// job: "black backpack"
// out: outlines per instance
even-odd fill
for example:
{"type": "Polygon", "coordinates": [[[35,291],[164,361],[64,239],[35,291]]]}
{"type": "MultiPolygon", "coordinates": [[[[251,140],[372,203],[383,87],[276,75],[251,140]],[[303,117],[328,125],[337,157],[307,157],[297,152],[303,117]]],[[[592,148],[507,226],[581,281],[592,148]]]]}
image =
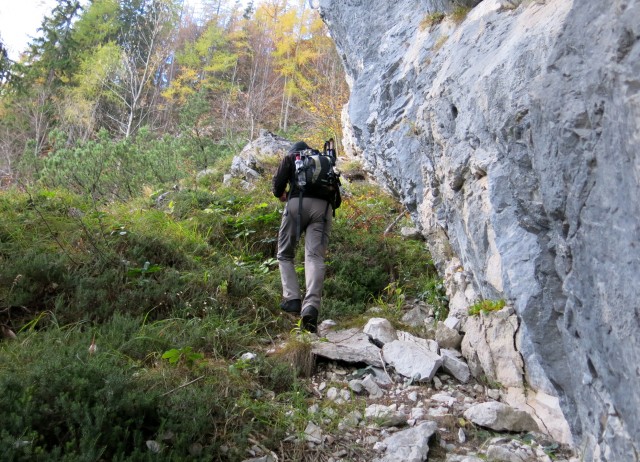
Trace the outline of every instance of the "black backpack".
{"type": "Polygon", "coordinates": [[[334,167],[335,163],[335,158],[313,149],[308,149],[295,154],[295,182],[297,187],[301,190],[313,190],[324,189],[332,191],[337,187],[337,181],[338,175],[335,171],[334,167]]]}

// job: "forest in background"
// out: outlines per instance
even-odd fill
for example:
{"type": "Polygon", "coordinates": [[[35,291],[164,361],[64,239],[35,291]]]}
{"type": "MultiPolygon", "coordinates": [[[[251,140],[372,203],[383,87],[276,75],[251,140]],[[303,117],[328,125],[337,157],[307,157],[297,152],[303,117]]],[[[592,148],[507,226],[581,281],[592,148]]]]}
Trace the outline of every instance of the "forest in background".
{"type": "Polygon", "coordinates": [[[309,7],[305,0],[267,0],[250,2],[244,6],[237,0],[218,0],[205,2],[197,15],[180,0],[94,0],[87,3],[76,0],[59,0],[57,6],[44,19],[38,34],[17,62],[10,61],[0,41],[0,181],[5,185],[36,180],[49,187],[62,185],[95,195],[122,197],[126,190],[121,183],[138,184],[147,181],[175,181],[188,174],[186,170],[204,169],[213,163],[215,157],[240,147],[257,136],[261,127],[292,138],[303,137],[316,146],[329,137],[341,138],[340,112],[348,96],[344,72],[333,43],[317,12],[309,7]],[[102,184],[117,170],[119,184],[102,184]]]}

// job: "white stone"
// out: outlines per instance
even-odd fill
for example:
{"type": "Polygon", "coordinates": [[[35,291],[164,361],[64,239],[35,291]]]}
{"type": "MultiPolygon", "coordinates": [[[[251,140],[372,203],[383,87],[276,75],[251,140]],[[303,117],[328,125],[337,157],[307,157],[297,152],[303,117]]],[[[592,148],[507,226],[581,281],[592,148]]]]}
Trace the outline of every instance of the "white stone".
{"type": "Polygon", "coordinates": [[[417,420],[420,420],[424,418],[425,413],[425,409],[416,407],[411,410],[411,415],[410,413],[411,419],[417,420]]]}
{"type": "Polygon", "coordinates": [[[493,401],[477,404],[471,407],[464,412],[464,417],[475,424],[498,431],[512,431],[516,432],[529,431],[538,431],[538,426],[531,416],[526,412],[517,410],[505,404],[493,401]]]}
{"type": "Polygon", "coordinates": [[[406,377],[421,381],[431,381],[442,364],[442,358],[418,343],[399,340],[389,343],[385,344],[383,348],[383,357],[388,364],[394,367],[396,371],[406,377]]]}
{"type": "Polygon", "coordinates": [[[443,322],[439,321],[436,327],[436,341],[440,348],[456,349],[460,347],[462,341],[462,337],[457,330],[450,328],[443,322]]]}
{"type": "Polygon", "coordinates": [[[431,396],[430,400],[447,405],[447,406],[451,406],[456,402],[455,398],[447,394],[443,393],[438,393],[431,396]]]}
{"type": "Polygon", "coordinates": [[[443,370],[455,378],[462,383],[467,383],[471,377],[471,373],[469,367],[464,360],[458,357],[460,355],[455,350],[441,349],[441,355],[443,359],[443,370]]]}
{"type": "Polygon", "coordinates": [[[322,429],[314,423],[310,421],[307,425],[304,431],[304,435],[305,441],[313,443],[318,444],[322,443],[322,439],[323,435],[322,429]]]}
{"type": "Polygon", "coordinates": [[[362,386],[366,389],[369,394],[370,398],[376,399],[380,398],[384,395],[383,391],[373,379],[369,373],[361,382],[362,386]]]}
{"type": "Polygon", "coordinates": [[[423,422],[413,427],[396,433],[384,439],[383,442],[386,447],[385,453],[382,457],[374,459],[374,462],[422,462],[427,460],[429,449],[429,441],[437,431],[437,425],[435,422],[423,422]]]}
{"type": "Polygon", "coordinates": [[[365,409],[365,418],[383,427],[388,427],[402,425],[406,424],[407,420],[407,416],[403,413],[396,411],[396,407],[394,405],[388,406],[377,404],[372,404],[365,409]]]}
{"type": "Polygon", "coordinates": [[[461,320],[456,317],[450,316],[444,322],[445,326],[453,330],[458,330],[460,326],[460,321],[461,320]]]}
{"type": "Polygon", "coordinates": [[[371,343],[367,334],[356,329],[349,329],[338,331],[331,331],[326,334],[325,340],[321,341],[314,341],[312,344],[312,351],[314,354],[334,360],[355,363],[364,363],[378,367],[382,367],[382,361],[380,358],[380,349],[371,343]]]}
{"type": "Polygon", "coordinates": [[[349,388],[355,392],[358,393],[362,392],[364,388],[361,380],[353,380],[349,381],[349,388]]]}
{"type": "Polygon", "coordinates": [[[381,346],[392,341],[397,340],[397,335],[396,330],[388,320],[384,318],[371,318],[364,327],[363,332],[369,336],[376,345],[381,346]]]}
{"type": "Polygon", "coordinates": [[[339,396],[339,393],[337,388],[336,387],[332,387],[328,389],[326,394],[326,398],[331,401],[335,401],[339,396]]]}

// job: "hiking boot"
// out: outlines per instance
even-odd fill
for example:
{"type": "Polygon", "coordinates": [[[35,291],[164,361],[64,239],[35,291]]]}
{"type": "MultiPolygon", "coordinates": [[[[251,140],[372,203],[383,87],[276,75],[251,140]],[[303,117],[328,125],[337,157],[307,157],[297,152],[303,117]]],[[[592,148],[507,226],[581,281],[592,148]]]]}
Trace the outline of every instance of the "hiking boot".
{"type": "Polygon", "coordinates": [[[290,300],[284,301],[280,303],[280,308],[284,311],[290,314],[296,315],[296,316],[300,314],[301,310],[301,300],[299,299],[290,300]]]}
{"type": "Polygon", "coordinates": [[[301,319],[301,327],[311,333],[316,333],[317,331],[318,310],[312,306],[306,306],[302,312],[301,319]]]}

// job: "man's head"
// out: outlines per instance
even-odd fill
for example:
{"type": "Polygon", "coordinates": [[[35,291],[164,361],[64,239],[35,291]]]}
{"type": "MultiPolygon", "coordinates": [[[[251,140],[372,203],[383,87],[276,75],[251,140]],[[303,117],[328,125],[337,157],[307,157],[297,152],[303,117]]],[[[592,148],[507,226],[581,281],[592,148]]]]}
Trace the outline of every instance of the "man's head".
{"type": "Polygon", "coordinates": [[[291,148],[290,147],[289,153],[300,152],[311,148],[303,141],[297,141],[299,142],[294,143],[291,148]]]}

